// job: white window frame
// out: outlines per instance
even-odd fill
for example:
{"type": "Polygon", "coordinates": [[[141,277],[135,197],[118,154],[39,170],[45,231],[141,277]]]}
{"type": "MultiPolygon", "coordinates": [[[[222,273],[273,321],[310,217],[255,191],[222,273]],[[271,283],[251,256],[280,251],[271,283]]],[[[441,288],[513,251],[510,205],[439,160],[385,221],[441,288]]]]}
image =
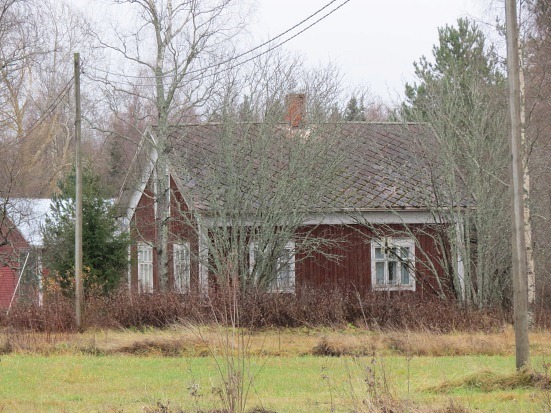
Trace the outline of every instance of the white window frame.
{"type": "Polygon", "coordinates": [[[145,242],[137,242],[137,258],[138,263],[137,267],[138,279],[139,288],[141,292],[149,292],[153,291],[154,284],[153,283],[153,247],[149,244],[145,242]]]}
{"type": "MultiPolygon", "coordinates": [[[[283,248],[290,251],[288,263],[283,263],[281,257],[278,258],[277,267],[277,275],[275,280],[268,287],[268,291],[270,292],[295,293],[296,283],[295,258],[295,241],[288,241],[283,248]],[[289,264],[289,282],[284,286],[280,285],[280,268],[285,264],[289,264]]],[[[258,243],[254,242],[249,244],[249,270],[251,274],[253,273],[256,260],[256,253],[258,250],[258,243]]],[[[257,277],[255,273],[255,283],[257,277]]]]}
{"type": "Polygon", "coordinates": [[[371,278],[372,290],[377,291],[402,290],[411,291],[415,291],[416,287],[415,272],[415,241],[411,238],[392,238],[389,237],[371,241],[371,278]],[[398,257],[392,258],[389,253],[384,252],[382,258],[376,258],[376,248],[403,248],[409,248],[409,252],[407,262],[398,257]],[[377,263],[385,263],[384,268],[384,284],[377,284],[377,278],[376,269],[377,263]],[[395,262],[398,268],[395,282],[391,284],[389,280],[389,262],[395,262]],[[401,270],[406,265],[409,277],[409,284],[402,283],[401,270]]]}
{"type": "Polygon", "coordinates": [[[181,242],[173,244],[173,269],[174,287],[177,292],[184,293],[189,292],[191,288],[190,267],[191,263],[190,256],[190,243],[187,241],[181,241],[181,242]]]}

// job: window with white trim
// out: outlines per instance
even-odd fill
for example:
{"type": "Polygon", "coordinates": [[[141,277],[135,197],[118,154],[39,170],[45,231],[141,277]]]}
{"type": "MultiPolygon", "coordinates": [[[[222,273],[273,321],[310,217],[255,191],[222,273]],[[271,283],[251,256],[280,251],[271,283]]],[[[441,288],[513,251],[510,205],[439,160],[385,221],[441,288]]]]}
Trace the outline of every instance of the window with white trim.
{"type": "Polygon", "coordinates": [[[148,244],[144,242],[138,242],[137,246],[138,252],[138,282],[140,290],[144,292],[148,292],[153,290],[153,247],[148,244]]]}
{"type": "Polygon", "coordinates": [[[259,254],[257,243],[251,243],[249,247],[249,264],[251,273],[254,273],[255,280],[258,284],[260,273],[268,274],[274,269],[275,273],[272,280],[267,285],[268,291],[273,292],[295,293],[295,243],[292,241],[287,242],[282,250],[278,252],[277,259],[270,258],[270,262],[264,262],[260,261],[261,258],[268,258],[274,252],[266,248],[262,257],[259,254]]]}
{"type": "Polygon", "coordinates": [[[183,293],[190,292],[190,249],[189,242],[185,242],[183,243],[173,244],[173,253],[174,287],[176,291],[183,293]]]}
{"type": "Polygon", "coordinates": [[[415,263],[415,245],[413,239],[403,239],[383,238],[383,239],[371,241],[371,270],[372,288],[375,290],[415,290],[415,279],[414,275],[415,263]]]}
{"type": "Polygon", "coordinates": [[[35,249],[24,251],[19,252],[19,276],[15,291],[18,295],[20,301],[27,301],[31,302],[35,300],[37,296],[37,292],[40,293],[41,275],[41,270],[40,255],[39,251],[35,249]]]}

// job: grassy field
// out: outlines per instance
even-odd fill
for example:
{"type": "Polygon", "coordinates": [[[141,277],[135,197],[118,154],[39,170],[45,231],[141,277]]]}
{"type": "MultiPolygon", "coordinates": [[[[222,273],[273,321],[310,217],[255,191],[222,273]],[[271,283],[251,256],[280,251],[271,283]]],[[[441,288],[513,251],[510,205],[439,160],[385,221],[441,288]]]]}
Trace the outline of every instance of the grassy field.
{"type": "MultiPolygon", "coordinates": [[[[547,391],[531,387],[510,389],[505,386],[484,390],[463,385],[441,393],[431,389],[447,382],[459,380],[473,374],[483,380],[485,371],[506,375],[514,373],[514,358],[512,354],[512,333],[478,334],[377,333],[358,331],[307,330],[287,331],[246,334],[250,356],[244,360],[251,365],[245,370],[256,375],[251,387],[249,407],[259,406],[279,412],[351,412],[354,407],[354,400],[365,399],[367,395],[392,395],[397,399],[407,399],[416,405],[445,406],[452,402],[476,411],[493,412],[544,412],[551,408],[551,400],[547,391]],[[328,348],[344,355],[337,357],[316,356],[312,354],[328,348]]],[[[116,331],[90,332],[80,335],[4,335],[3,349],[11,351],[0,358],[0,412],[92,412],[140,412],[156,406],[157,402],[190,410],[217,407],[216,390],[223,380],[215,367],[215,357],[206,355],[213,350],[217,355],[222,348],[216,342],[222,335],[220,331],[209,329],[192,332],[189,328],[144,332],[116,331]]],[[[551,333],[532,334],[534,368],[543,371],[551,346],[551,333]]],[[[227,359],[220,357],[222,367],[227,359]]]]}

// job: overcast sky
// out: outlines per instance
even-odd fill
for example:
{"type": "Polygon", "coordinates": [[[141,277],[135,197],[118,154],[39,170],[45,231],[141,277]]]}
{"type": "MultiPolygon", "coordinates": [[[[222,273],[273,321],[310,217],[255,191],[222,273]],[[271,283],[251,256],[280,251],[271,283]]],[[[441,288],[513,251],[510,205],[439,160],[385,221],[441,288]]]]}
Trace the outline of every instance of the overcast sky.
{"type": "MultiPolygon", "coordinates": [[[[459,17],[466,16],[492,22],[492,18],[486,11],[488,1],[474,0],[352,0],[337,11],[286,45],[290,49],[304,55],[310,65],[331,60],[339,64],[347,80],[354,85],[368,85],[373,93],[389,102],[396,100],[403,94],[403,83],[413,80],[413,62],[423,55],[430,55],[432,47],[437,41],[438,35],[436,28],[455,23],[459,17]]],[[[252,15],[253,21],[252,31],[262,38],[275,36],[326,4],[330,0],[257,0],[256,12],[252,15]]],[[[345,0],[339,0],[334,5],[341,4],[345,0]]]]}
{"type": "MultiPolygon", "coordinates": [[[[388,103],[397,102],[402,98],[405,82],[413,80],[413,63],[423,55],[430,56],[432,47],[438,40],[437,28],[456,22],[459,17],[468,16],[482,23],[482,28],[489,28],[482,22],[495,22],[495,17],[488,11],[489,5],[500,8],[500,1],[490,0],[351,0],[338,10],[288,43],[284,47],[303,56],[308,64],[314,66],[332,61],[339,66],[346,82],[352,87],[369,87],[373,95],[381,98],[388,103]]],[[[245,4],[253,4],[247,26],[251,37],[250,41],[253,46],[276,36],[327,4],[331,0],[243,0],[245,4]]],[[[95,16],[101,21],[105,19],[105,13],[112,14],[114,0],[99,1],[105,7],[98,7],[98,3],[87,0],[69,0],[79,7],[88,10],[88,15],[95,16]]],[[[316,18],[320,17],[346,0],[337,0],[316,18]]],[[[118,19],[125,19],[118,8],[118,19]]]]}

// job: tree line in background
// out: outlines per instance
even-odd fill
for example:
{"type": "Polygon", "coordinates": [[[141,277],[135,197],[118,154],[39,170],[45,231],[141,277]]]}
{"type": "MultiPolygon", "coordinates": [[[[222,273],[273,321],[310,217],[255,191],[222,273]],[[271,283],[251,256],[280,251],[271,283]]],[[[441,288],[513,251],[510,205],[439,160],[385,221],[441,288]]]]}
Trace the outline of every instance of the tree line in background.
{"type": "MultiPolygon", "coordinates": [[[[146,127],[157,124],[156,149],[160,155],[159,171],[166,170],[169,124],[210,121],[282,121],[287,91],[299,90],[307,94],[307,118],[309,122],[390,121],[430,122],[439,142],[439,151],[426,149],[424,159],[438,195],[433,213],[463,225],[450,227],[447,237],[464,259],[465,278],[453,280],[465,304],[480,306],[508,305],[511,299],[510,239],[506,80],[503,59],[476,22],[466,19],[439,29],[439,39],[430,58],[424,57],[414,63],[416,82],[405,86],[405,100],[391,108],[365,91],[352,91],[344,87],[337,66],[306,68],[301,59],[280,49],[250,55],[236,49],[245,27],[239,17],[243,3],[236,0],[174,2],[179,7],[164,7],[165,3],[120,1],[118,7],[124,7],[142,29],[124,27],[108,32],[61,1],[0,0],[0,138],[0,199],[55,196],[57,218],[50,223],[52,251],[70,251],[55,241],[57,226],[71,223],[62,216],[69,193],[73,149],[72,52],[81,51],[88,88],[84,88],[85,128],[85,156],[95,172],[102,197],[118,196],[121,187],[135,183],[130,167],[146,127]],[[66,185],[58,189],[55,183],[66,180],[66,185]],[[462,208],[470,203],[477,208],[462,208]]],[[[525,3],[522,47],[525,79],[525,161],[530,174],[530,217],[538,299],[545,300],[551,271],[551,253],[545,242],[551,237],[551,162],[550,101],[551,1],[535,0],[525,3]]],[[[160,219],[157,230],[166,239],[157,246],[160,274],[167,270],[167,219],[160,219]]],[[[168,189],[161,178],[156,185],[161,210],[169,210],[162,202],[168,189]]],[[[107,204],[91,206],[101,216],[108,208],[107,204]]],[[[66,263],[71,261],[60,256],[53,261],[66,263]]],[[[107,222],[105,231],[114,231],[107,222]]]]}
{"type": "MultiPolygon", "coordinates": [[[[162,39],[156,47],[148,41],[133,44],[139,48],[135,56],[127,55],[134,33],[120,29],[103,37],[99,35],[100,29],[66,1],[1,0],[0,12],[0,131],[2,135],[2,195],[33,196],[49,196],[56,191],[57,182],[70,171],[73,154],[74,105],[72,88],[73,76],[72,53],[79,50],[83,56],[86,86],[83,90],[85,118],[84,155],[93,162],[96,171],[112,196],[117,195],[141,137],[147,126],[161,121],[176,124],[184,122],[217,120],[227,112],[229,105],[249,120],[261,120],[262,111],[255,108],[255,116],[250,117],[250,95],[259,91],[247,91],[225,103],[224,89],[236,82],[238,67],[243,77],[255,71],[266,73],[269,65],[276,66],[279,73],[266,74],[265,83],[281,84],[285,78],[289,87],[298,86],[297,79],[307,74],[300,57],[279,51],[258,57],[248,65],[235,64],[234,40],[243,33],[243,21],[219,21],[229,16],[243,2],[221,1],[213,3],[183,1],[181,6],[169,12],[160,5],[137,2],[135,13],[143,12],[153,38],[157,31],[162,39]],[[125,63],[135,72],[111,69],[108,62],[119,55],[138,63],[133,67],[130,60],[125,63]],[[188,39],[197,39],[175,51],[173,46],[188,39]],[[194,32],[189,32],[191,19],[196,19],[194,32]]],[[[318,104],[311,104],[309,109],[313,115],[335,120],[386,120],[388,108],[365,90],[350,93],[348,102],[338,67],[330,65],[307,71],[317,85],[327,80],[331,86],[324,91],[339,97],[330,103],[325,99],[315,99],[316,89],[309,90],[308,95],[318,104]]],[[[274,98],[274,90],[267,92],[272,105],[285,106],[284,91],[274,98]]]]}

